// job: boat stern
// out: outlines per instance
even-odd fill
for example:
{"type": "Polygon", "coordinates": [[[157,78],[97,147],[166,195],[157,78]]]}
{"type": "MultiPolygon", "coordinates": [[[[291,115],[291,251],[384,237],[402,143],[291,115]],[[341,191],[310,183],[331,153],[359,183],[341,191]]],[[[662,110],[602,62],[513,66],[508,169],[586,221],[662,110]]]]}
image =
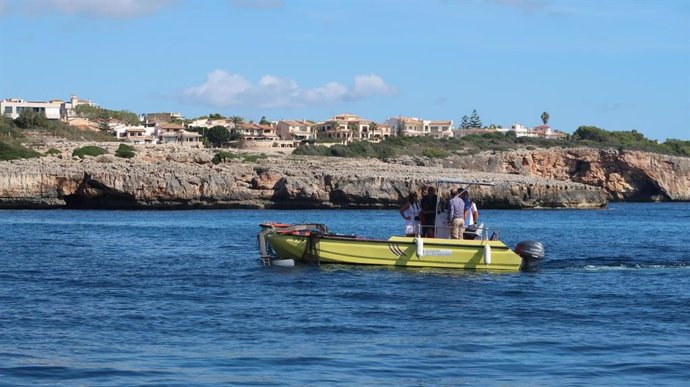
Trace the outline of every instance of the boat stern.
{"type": "Polygon", "coordinates": [[[522,241],[517,244],[514,252],[522,258],[521,270],[532,270],[538,267],[541,262],[543,261],[545,254],[543,243],[539,241],[527,240],[529,241],[522,241]]]}

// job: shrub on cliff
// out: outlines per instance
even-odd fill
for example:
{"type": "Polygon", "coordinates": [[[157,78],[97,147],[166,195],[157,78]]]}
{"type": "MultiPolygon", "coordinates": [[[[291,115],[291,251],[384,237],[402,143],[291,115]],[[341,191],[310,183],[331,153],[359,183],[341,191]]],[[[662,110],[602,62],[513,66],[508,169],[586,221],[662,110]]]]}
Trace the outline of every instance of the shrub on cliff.
{"type": "Polygon", "coordinates": [[[232,152],[220,151],[215,154],[212,160],[213,164],[218,164],[229,160],[238,159],[240,158],[240,156],[232,152]]]}
{"type": "Polygon", "coordinates": [[[435,148],[427,148],[423,151],[423,155],[426,157],[433,158],[444,158],[449,156],[450,154],[446,151],[441,149],[435,148]]]}
{"type": "Polygon", "coordinates": [[[662,144],[668,152],[670,154],[687,157],[690,157],[690,141],[686,141],[675,139],[668,139],[662,144]]]}
{"type": "Polygon", "coordinates": [[[9,160],[30,158],[39,157],[40,154],[31,149],[25,147],[19,144],[8,143],[0,141],[0,160],[9,160]]]}
{"type": "Polygon", "coordinates": [[[212,127],[206,131],[206,137],[214,146],[219,147],[224,143],[230,139],[230,133],[226,127],[219,125],[217,125],[212,127]]]}
{"type": "Polygon", "coordinates": [[[19,115],[14,121],[17,126],[21,128],[26,129],[37,127],[43,127],[47,126],[49,121],[46,117],[45,113],[41,112],[36,112],[31,109],[23,109],[19,115]]]}
{"type": "Polygon", "coordinates": [[[330,148],[326,147],[327,146],[315,145],[304,144],[299,146],[294,150],[293,154],[298,155],[324,156],[332,156],[330,148]]]}
{"type": "Polygon", "coordinates": [[[120,144],[118,148],[115,152],[115,156],[117,157],[124,158],[132,158],[135,156],[134,147],[129,145],[124,144],[120,144]]]}
{"type": "Polygon", "coordinates": [[[80,158],[81,159],[85,158],[85,156],[91,156],[95,157],[107,153],[106,149],[96,146],[86,146],[84,147],[78,148],[73,151],[72,155],[80,158]]]}
{"type": "Polygon", "coordinates": [[[364,141],[360,141],[356,142],[353,142],[347,145],[335,145],[330,148],[333,156],[340,157],[357,157],[374,158],[378,157],[378,153],[372,144],[368,142],[364,141]]]}

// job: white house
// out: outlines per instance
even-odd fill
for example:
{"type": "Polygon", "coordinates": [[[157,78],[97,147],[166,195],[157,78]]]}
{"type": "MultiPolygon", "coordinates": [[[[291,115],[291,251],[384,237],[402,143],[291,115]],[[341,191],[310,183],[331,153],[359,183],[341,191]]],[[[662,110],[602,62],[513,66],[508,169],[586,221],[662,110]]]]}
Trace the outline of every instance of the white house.
{"type": "Polygon", "coordinates": [[[28,101],[17,98],[11,98],[0,101],[0,112],[4,115],[14,119],[18,118],[22,111],[27,110],[32,110],[35,112],[41,112],[45,114],[46,118],[54,120],[57,120],[61,118],[60,112],[63,101],[61,100],[53,100],[40,102],[36,101],[28,101]]]}

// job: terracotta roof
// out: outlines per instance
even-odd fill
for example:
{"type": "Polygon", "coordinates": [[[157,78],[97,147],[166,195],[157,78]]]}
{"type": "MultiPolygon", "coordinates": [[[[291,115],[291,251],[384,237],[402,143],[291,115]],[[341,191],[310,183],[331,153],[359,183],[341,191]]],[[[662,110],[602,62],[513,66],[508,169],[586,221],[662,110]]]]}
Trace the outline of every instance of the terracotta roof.
{"type": "Polygon", "coordinates": [[[306,122],[298,121],[287,120],[283,120],[281,121],[291,126],[309,126],[310,124],[306,122]]]}
{"type": "Polygon", "coordinates": [[[160,126],[160,128],[165,129],[184,129],[184,126],[180,124],[170,123],[161,123],[160,126]]]}

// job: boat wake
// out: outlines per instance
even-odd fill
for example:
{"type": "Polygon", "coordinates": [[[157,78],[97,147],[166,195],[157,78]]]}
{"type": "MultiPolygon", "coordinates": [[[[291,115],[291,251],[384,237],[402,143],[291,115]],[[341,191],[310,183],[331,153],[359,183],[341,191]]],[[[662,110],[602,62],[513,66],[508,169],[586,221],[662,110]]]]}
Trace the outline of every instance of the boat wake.
{"type": "Polygon", "coordinates": [[[587,271],[602,271],[654,269],[690,269],[690,260],[673,261],[665,260],[642,259],[630,257],[594,257],[592,258],[552,260],[546,260],[540,267],[541,270],[568,269],[587,271]]]}

